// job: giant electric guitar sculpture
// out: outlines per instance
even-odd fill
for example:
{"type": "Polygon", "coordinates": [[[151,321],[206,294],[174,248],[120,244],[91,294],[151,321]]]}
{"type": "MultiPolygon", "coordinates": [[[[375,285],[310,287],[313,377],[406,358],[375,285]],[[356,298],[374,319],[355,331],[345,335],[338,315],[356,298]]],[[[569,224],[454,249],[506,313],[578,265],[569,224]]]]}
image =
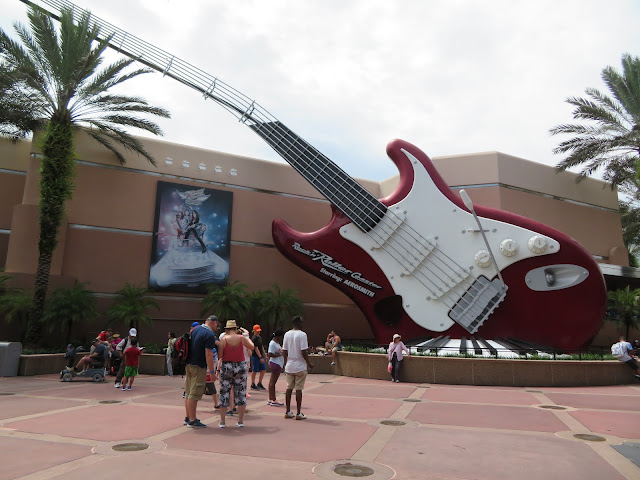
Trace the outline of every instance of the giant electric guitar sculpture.
{"type": "MultiPolygon", "coordinates": [[[[400,171],[400,184],[391,196],[379,201],[331,161],[277,120],[259,105],[223,82],[163,51],[93,16],[93,20],[114,49],[199,91],[228,110],[260,136],[309,182],[333,204],[333,217],[327,226],[314,233],[297,233],[281,220],[273,221],[273,239],[280,252],[295,264],[344,292],[359,306],[368,320],[378,342],[386,342],[397,331],[407,339],[425,336],[432,332],[444,332],[454,338],[476,333],[485,338],[509,337],[568,350],[584,347],[597,333],[604,317],[606,290],[600,270],[590,254],[578,243],[561,232],[529,219],[491,208],[467,206],[444,182],[426,154],[407,142],[396,140],[388,145],[387,152],[400,171]],[[482,219],[476,224],[475,213],[482,219]]],[[[21,1],[28,3],[43,3],[55,9],[72,8],[76,16],[87,13],[65,0],[43,0],[36,2],[21,1]]]]}

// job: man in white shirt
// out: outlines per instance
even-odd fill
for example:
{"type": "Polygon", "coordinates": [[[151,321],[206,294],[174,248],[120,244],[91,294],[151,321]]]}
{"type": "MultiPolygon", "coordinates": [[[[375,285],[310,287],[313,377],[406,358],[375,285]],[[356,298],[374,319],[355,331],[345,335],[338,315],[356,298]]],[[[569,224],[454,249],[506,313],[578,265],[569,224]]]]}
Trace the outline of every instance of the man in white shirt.
{"type": "Polygon", "coordinates": [[[302,397],[302,393],[307,374],[307,370],[312,370],[313,364],[309,361],[308,352],[308,343],[307,334],[302,331],[303,319],[299,316],[295,316],[292,320],[293,328],[284,334],[282,349],[282,354],[284,358],[284,370],[287,378],[286,403],[286,409],[285,418],[294,418],[297,420],[303,420],[307,418],[301,411],[302,397]],[[294,388],[296,392],[297,415],[291,411],[291,398],[294,388]]]}
{"type": "MultiPolygon", "coordinates": [[[[612,346],[612,352],[616,357],[620,361],[626,364],[635,371],[635,375],[638,380],[640,380],[640,369],[637,363],[633,357],[634,353],[632,345],[628,342],[627,342],[625,337],[621,336],[618,342],[612,346]]],[[[636,354],[639,352],[635,352],[636,354]]]]}

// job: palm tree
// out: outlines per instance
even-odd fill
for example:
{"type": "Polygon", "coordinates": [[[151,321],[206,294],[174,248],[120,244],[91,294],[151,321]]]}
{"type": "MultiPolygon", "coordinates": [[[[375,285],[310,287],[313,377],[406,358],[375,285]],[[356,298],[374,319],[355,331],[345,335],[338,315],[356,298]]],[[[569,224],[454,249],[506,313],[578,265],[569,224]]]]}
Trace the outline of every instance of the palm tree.
{"type": "Polygon", "coordinates": [[[150,293],[143,285],[137,286],[127,283],[124,287],[116,292],[117,297],[114,305],[107,310],[106,315],[110,319],[109,324],[116,323],[120,323],[128,326],[128,328],[136,328],[137,331],[140,325],[152,325],[152,318],[146,313],[148,309],[153,308],[159,309],[158,303],[147,295],[150,293]]]}
{"type": "Polygon", "coordinates": [[[266,325],[267,339],[270,333],[279,327],[284,328],[290,326],[290,321],[293,316],[302,314],[303,310],[303,306],[302,301],[298,298],[298,294],[297,290],[289,288],[283,290],[275,283],[271,289],[264,292],[264,297],[260,313],[262,322],[266,325]]]}
{"type": "Polygon", "coordinates": [[[219,318],[222,324],[229,319],[235,319],[242,325],[244,317],[249,310],[249,302],[247,294],[247,285],[239,282],[227,282],[222,285],[209,285],[207,294],[203,299],[203,306],[200,314],[204,316],[211,312],[219,318]]]}
{"type": "Polygon", "coordinates": [[[93,292],[86,288],[86,284],[76,281],[73,287],[68,288],[62,287],[56,289],[46,303],[43,318],[43,322],[49,332],[60,331],[65,331],[65,344],[69,344],[74,324],[78,324],[82,320],[90,322],[96,319],[98,315],[96,299],[93,292]]]}
{"type": "Polygon", "coordinates": [[[169,114],[166,110],[148,105],[143,98],[128,95],[109,93],[110,89],[130,79],[152,71],[145,68],[131,71],[127,68],[135,61],[123,58],[101,69],[103,55],[110,39],[98,40],[99,28],[90,21],[89,15],[85,14],[75,23],[70,9],[61,9],[59,34],[49,16],[35,8],[30,8],[28,12],[30,30],[17,23],[15,29],[20,43],[12,39],[0,28],[0,87],[3,91],[0,103],[0,132],[17,139],[45,125],[40,144],[43,153],[40,174],[40,221],[39,256],[35,282],[33,308],[28,320],[27,341],[35,341],[44,309],[52,255],[57,244],[57,234],[64,215],[64,203],[72,197],[73,183],[74,132],[80,129],[109,150],[124,164],[125,160],[117,145],[143,156],[153,164],[154,160],[139,141],[124,130],[133,127],[161,136],[161,131],[156,124],[140,116],[145,114],[168,118],[169,114]]]}
{"type": "Polygon", "coordinates": [[[626,330],[626,338],[628,338],[630,328],[637,328],[639,324],[638,318],[639,306],[640,288],[632,291],[628,285],[626,288],[608,292],[609,304],[609,310],[615,313],[610,318],[611,321],[615,321],[620,326],[625,326],[626,330]]]}
{"type": "Polygon", "coordinates": [[[637,256],[640,254],[640,209],[636,208],[629,202],[619,201],[622,230],[623,241],[626,248],[627,248],[629,260],[629,265],[633,267],[639,267],[640,263],[637,256]]]}
{"type": "Polygon", "coordinates": [[[609,66],[603,69],[602,77],[612,96],[610,97],[593,88],[585,89],[588,98],[570,97],[565,101],[576,107],[573,113],[574,119],[585,121],[585,124],[565,124],[554,127],[550,131],[551,135],[564,134],[573,136],[557,146],[553,153],[569,155],[557,165],[557,170],[561,171],[577,166],[583,166],[579,179],[583,178],[601,169],[605,170],[602,178],[634,196],[638,190],[637,173],[637,164],[640,157],[640,58],[625,53],[622,57],[622,74],[609,66]]]}

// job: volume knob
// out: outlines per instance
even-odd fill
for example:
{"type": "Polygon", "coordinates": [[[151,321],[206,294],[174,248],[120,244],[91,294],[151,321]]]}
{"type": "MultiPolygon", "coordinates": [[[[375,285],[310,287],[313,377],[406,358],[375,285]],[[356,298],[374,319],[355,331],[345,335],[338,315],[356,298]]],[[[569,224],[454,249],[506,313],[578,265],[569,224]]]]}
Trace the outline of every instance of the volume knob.
{"type": "Polygon", "coordinates": [[[481,268],[485,268],[491,265],[491,258],[488,251],[486,250],[480,250],[475,254],[474,259],[475,263],[481,268]]]}
{"type": "Polygon", "coordinates": [[[503,255],[507,257],[511,257],[515,255],[518,251],[519,247],[516,241],[512,239],[504,239],[500,244],[500,250],[503,255]]]}
{"type": "Polygon", "coordinates": [[[543,253],[547,250],[548,244],[547,239],[540,235],[536,235],[531,237],[528,241],[528,247],[532,253],[539,254],[543,253]]]}

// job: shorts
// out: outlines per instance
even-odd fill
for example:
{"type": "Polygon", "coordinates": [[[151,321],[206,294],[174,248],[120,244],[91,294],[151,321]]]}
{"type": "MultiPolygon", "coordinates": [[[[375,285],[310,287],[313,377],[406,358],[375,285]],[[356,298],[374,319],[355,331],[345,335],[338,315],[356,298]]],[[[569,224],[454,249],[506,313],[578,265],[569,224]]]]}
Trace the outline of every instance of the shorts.
{"type": "Polygon", "coordinates": [[[187,399],[198,401],[202,398],[205,388],[206,368],[187,364],[186,367],[186,372],[185,395],[187,399]]]}
{"type": "Polygon", "coordinates": [[[285,372],[287,380],[287,390],[291,390],[302,391],[304,387],[305,382],[307,375],[307,371],[305,370],[301,372],[291,373],[287,373],[285,372]]]}
{"type": "Polygon", "coordinates": [[[270,362],[269,365],[271,373],[278,374],[280,374],[282,371],[282,366],[279,365],[279,364],[272,362],[270,362]]]}
{"type": "Polygon", "coordinates": [[[261,362],[261,359],[257,357],[251,357],[252,367],[252,371],[255,372],[265,371],[266,369],[266,363],[261,362]]]}
{"type": "Polygon", "coordinates": [[[139,366],[125,366],[124,377],[134,377],[138,375],[139,366]]]}
{"type": "Polygon", "coordinates": [[[634,370],[638,370],[638,365],[635,359],[631,358],[631,359],[625,362],[624,363],[634,370]]]}

